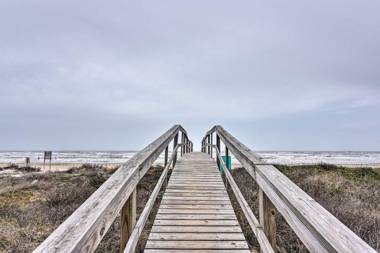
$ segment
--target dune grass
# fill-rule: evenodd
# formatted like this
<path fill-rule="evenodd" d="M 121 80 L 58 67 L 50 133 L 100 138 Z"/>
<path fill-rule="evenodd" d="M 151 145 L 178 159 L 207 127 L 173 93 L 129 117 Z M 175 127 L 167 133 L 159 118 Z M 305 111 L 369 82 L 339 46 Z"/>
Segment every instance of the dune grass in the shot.
<path fill-rule="evenodd" d="M 38 173 L 23 169 L 24 176 L 18 177 L 12 177 L 0 174 L 0 252 L 30 252 L 35 248 L 99 187 L 114 172 L 101 167 L 86 165 L 66 172 Z M 347 168 L 323 164 L 312 166 L 276 166 L 294 182 L 374 248 L 379 251 L 380 247 L 380 170 L 365 168 Z M 282 217 L 277 215 L 279 252 L 308 252 L 288 226 Z M 233 171 L 232 174 L 246 199 L 253 209 L 254 213 L 258 215 L 257 185 L 242 167 Z M 141 213 L 162 171 L 162 167 L 152 167 L 138 185 L 138 193 L 137 214 Z M 119 219 L 117 218 L 103 239 L 96 252 L 119 252 Z M 252 249 L 258 249 L 257 243 L 236 201 L 230 191 L 230 194 L 234 207 L 247 239 Z M 137 252 L 142 252 L 159 204 L 159 199 L 150 216 L 137 248 Z M 158 198 L 162 198 L 162 190 Z"/>
<path fill-rule="evenodd" d="M 318 165 L 296 166 L 283 166 L 281 165 L 275 166 L 291 179 L 296 184 L 341 221 L 370 245 L 379 252 L 380 248 L 380 175 L 378 169 L 366 168 L 353 168 L 341 167 L 325 164 Z M 285 252 L 308 252 L 305 247 L 288 225 L 281 215 L 277 215 L 277 224 L 278 228 L 277 241 L 279 245 L 279 250 Z M 258 216 L 258 186 L 250 176 L 242 167 L 232 172 L 233 176 L 237 183 L 242 193 L 252 208 L 257 218 Z M 259 248 L 256 240 L 249 231 L 249 225 L 245 220 L 242 212 L 238 207 L 236 200 L 232 197 L 233 204 L 237 211 L 239 221 L 243 225 L 246 236 L 252 248 Z"/>

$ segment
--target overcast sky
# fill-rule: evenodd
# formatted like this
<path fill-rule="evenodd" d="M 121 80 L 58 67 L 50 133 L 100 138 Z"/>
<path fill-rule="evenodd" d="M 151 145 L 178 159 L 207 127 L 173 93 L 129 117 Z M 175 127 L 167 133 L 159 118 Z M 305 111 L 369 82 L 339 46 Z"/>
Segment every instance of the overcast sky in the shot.
<path fill-rule="evenodd" d="M 204 133 L 215 124 L 221 124 L 244 143 L 256 150 L 380 150 L 380 0 L 258 1 L 189 1 L 167 0 L 160 1 L 96 0 L 0 0 L 0 150 L 50 149 L 57 150 L 69 149 L 112 150 L 140 149 L 175 123 L 183 124 L 197 145 Z"/>

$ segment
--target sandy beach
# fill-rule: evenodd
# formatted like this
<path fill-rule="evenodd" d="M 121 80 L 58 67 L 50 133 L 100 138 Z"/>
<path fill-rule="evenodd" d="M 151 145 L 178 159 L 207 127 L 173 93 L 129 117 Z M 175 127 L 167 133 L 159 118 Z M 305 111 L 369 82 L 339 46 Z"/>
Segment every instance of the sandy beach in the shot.
<path fill-rule="evenodd" d="M 77 168 L 86 165 L 103 167 L 105 169 L 113 170 L 122 165 L 122 163 L 64 163 L 51 163 L 50 166 L 47 162 L 44 167 L 44 163 L 31 163 L 29 167 L 40 169 L 40 172 L 62 172 L 67 171 L 73 168 Z M 336 166 L 346 167 L 353 168 L 380 168 L 380 164 L 333 164 Z M 0 163 L 0 169 L 10 167 L 13 165 L 20 167 L 24 167 L 27 165 L 24 163 Z M 288 164 L 281 164 L 288 166 L 309 166 L 318 165 L 318 163 L 314 164 L 310 163 L 300 164 L 298 163 L 294 164 L 290 163 Z M 232 164 L 232 169 L 234 169 L 242 167 L 239 162 L 233 161 Z M 163 162 L 157 162 L 153 165 L 163 165 Z"/>
<path fill-rule="evenodd" d="M 35 168 L 39 168 L 43 172 L 53 171 L 52 172 L 66 171 L 73 168 L 77 168 L 82 166 L 84 164 L 78 163 L 52 163 L 51 166 L 48 163 L 44 165 L 43 163 L 32 163 L 31 162 L 30 167 Z M 112 169 L 120 166 L 120 164 L 116 163 L 109 163 L 107 164 L 90 164 L 93 166 L 102 166 L 106 168 Z M 0 163 L 0 168 L 5 168 L 14 165 L 21 167 L 25 167 L 25 163 Z"/>

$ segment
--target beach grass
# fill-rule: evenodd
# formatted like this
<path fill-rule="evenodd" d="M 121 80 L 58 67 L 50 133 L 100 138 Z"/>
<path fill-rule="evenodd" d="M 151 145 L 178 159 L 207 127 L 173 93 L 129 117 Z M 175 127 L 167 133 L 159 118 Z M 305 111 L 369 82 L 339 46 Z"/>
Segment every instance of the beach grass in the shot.
<path fill-rule="evenodd" d="M 4 174 L 0 174 L 0 252 L 30 252 L 35 248 L 99 187 L 116 170 L 100 166 L 84 165 L 64 172 L 38 173 L 20 168 L 22 174 L 16 177 Z M 301 166 L 276 166 L 288 177 L 375 249 L 379 250 L 380 240 L 378 231 L 380 231 L 380 169 L 362 168 L 348 168 L 325 164 Z M 277 215 L 279 252 L 308 252 L 280 215 Z M 257 198 L 258 188 L 253 179 L 248 175 L 243 168 L 236 168 L 232 173 L 243 194 L 257 216 L 258 214 L 258 202 Z M 141 213 L 163 169 L 160 165 L 150 169 L 138 185 L 138 196 L 137 215 Z M 98 247 L 97 252 L 119 252 L 119 219 L 117 218 Z M 243 228 L 244 233 L 252 249 L 258 250 L 258 245 L 232 193 L 229 192 L 238 218 Z M 137 252 L 142 252 L 159 205 L 159 201 L 162 196 L 163 189 L 150 216 L 137 248 Z M 19 168 L 13 168 L 16 172 Z"/>
<path fill-rule="evenodd" d="M 277 165 L 276 167 L 287 176 L 296 184 L 371 246 L 378 251 L 380 250 L 380 178 L 379 169 L 375 168 L 356 168 L 338 166 L 326 164 L 294 166 Z M 279 247 L 279 252 L 309 252 L 291 229 L 282 216 L 278 214 L 276 219 L 278 228 L 277 239 Z M 232 171 L 233 176 L 246 200 L 252 208 L 257 218 L 258 216 L 258 186 L 243 168 L 239 168 Z M 243 227 L 247 238 L 252 248 L 258 249 L 258 244 L 252 233 L 246 220 L 231 192 L 229 192 L 239 220 Z"/>

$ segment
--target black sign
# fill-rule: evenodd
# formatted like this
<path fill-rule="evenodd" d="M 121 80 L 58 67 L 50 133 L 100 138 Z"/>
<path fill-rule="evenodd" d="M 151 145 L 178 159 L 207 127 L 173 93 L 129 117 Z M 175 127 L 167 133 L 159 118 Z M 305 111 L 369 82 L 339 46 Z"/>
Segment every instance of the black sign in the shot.
<path fill-rule="evenodd" d="M 51 160 L 52 158 L 52 151 L 45 151 L 44 154 L 44 160 Z"/>

